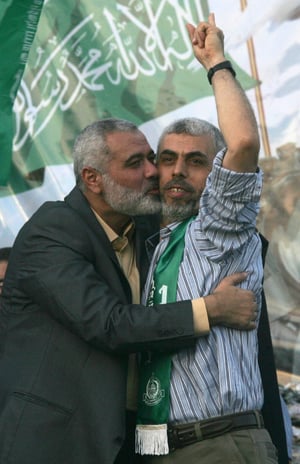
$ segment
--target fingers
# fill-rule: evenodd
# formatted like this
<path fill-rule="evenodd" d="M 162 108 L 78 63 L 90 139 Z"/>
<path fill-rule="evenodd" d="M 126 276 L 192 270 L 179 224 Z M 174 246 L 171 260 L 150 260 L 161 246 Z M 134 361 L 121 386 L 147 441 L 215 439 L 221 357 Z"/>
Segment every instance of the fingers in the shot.
<path fill-rule="evenodd" d="M 199 29 L 199 24 L 196 29 L 196 27 L 188 23 L 186 25 L 191 42 L 193 46 L 197 45 L 201 47 L 203 47 L 204 42 L 205 38 L 205 32 L 197 30 Z"/>
<path fill-rule="evenodd" d="M 196 27 L 189 23 L 186 26 L 190 39 L 193 45 L 197 44 L 202 47 L 205 40 L 206 32 L 208 25 L 212 26 L 216 26 L 215 21 L 215 17 L 214 13 L 210 13 L 208 17 L 208 21 L 206 22 L 203 21 L 199 23 L 200 24 Z"/>
<path fill-rule="evenodd" d="M 214 13 L 210 13 L 208 17 L 208 23 L 213 26 L 216 26 L 215 20 L 215 16 Z"/>
<path fill-rule="evenodd" d="M 186 25 L 186 26 L 191 42 L 193 42 L 194 35 L 196 27 L 189 23 L 187 24 Z"/>
<path fill-rule="evenodd" d="M 257 327 L 258 319 L 258 314 L 257 305 L 255 301 L 254 304 L 254 308 L 255 308 L 252 315 L 251 315 L 247 325 L 246 324 L 245 330 L 247 331 L 255 329 Z"/>
<path fill-rule="evenodd" d="M 255 309 L 249 313 L 249 311 L 247 317 L 242 317 L 238 320 L 236 320 L 236 322 L 233 328 L 235 328 L 239 330 L 244 330 L 249 331 L 253 330 L 257 328 L 258 320 L 258 315 L 257 306 L 255 302 L 254 305 Z"/>
<path fill-rule="evenodd" d="M 243 330 L 250 331 L 255 329 L 257 324 L 256 325 L 256 321 L 249 321 L 248 325 L 247 326 L 243 328 Z"/>

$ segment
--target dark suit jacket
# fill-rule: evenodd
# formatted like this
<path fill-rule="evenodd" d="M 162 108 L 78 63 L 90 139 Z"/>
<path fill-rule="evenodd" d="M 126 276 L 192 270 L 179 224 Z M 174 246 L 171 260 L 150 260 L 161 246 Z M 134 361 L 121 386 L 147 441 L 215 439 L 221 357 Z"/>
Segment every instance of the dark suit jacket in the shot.
<path fill-rule="evenodd" d="M 265 296 L 263 292 L 261 316 L 258 328 L 258 345 L 259 349 L 258 358 L 264 391 L 264 405 L 262 411 L 264 418 L 265 425 L 269 432 L 273 442 L 277 448 L 278 452 L 278 464 L 288 464 L 287 444 L 282 411 L 277 380 L 272 341 L 271 337 L 269 321 Z M 262 235 L 260 235 L 262 243 L 263 257 L 264 262 L 267 251 L 268 242 Z"/>
<path fill-rule="evenodd" d="M 49 202 L 43 205 L 23 227 L 14 244 L 6 276 L 5 287 L 1 301 L 0 324 L 0 464 L 112 464 L 123 442 L 124 434 L 127 364 L 127 353 L 147 349 L 173 349 L 192 342 L 194 336 L 191 302 L 183 302 L 155 307 L 150 310 L 139 305 L 132 305 L 130 288 L 105 233 L 97 221 L 84 196 L 76 187 L 63 202 Z M 147 258 L 143 244 L 149 232 L 148 222 L 138 218 L 136 238 L 138 259 L 143 279 L 148 267 Z"/>
<path fill-rule="evenodd" d="M 193 331 L 190 303 L 184 302 L 149 311 L 138 305 L 130 305 L 131 299 L 130 289 L 107 238 L 81 193 L 75 188 L 64 202 L 46 203 L 20 231 L 11 256 L 0 310 L 0 464 L 112 464 L 123 442 L 127 358 L 125 353 L 150 348 L 164 349 L 175 348 L 191 339 Z M 268 429 L 279 452 L 279 464 L 287 464 L 286 445 L 267 313 L 264 305 L 259 331 L 259 358 L 265 393 L 264 417 Z M 148 270 L 148 261 L 143 241 L 159 227 L 155 218 L 138 218 L 137 223 L 136 245 L 142 283 Z"/>

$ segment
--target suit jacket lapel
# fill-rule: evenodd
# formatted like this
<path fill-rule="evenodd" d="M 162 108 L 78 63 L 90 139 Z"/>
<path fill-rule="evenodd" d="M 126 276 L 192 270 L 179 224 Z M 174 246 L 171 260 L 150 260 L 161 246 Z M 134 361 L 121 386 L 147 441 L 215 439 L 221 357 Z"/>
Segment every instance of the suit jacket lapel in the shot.
<path fill-rule="evenodd" d="M 90 228 L 99 242 L 99 249 L 105 249 L 105 253 L 112 262 L 115 269 L 119 277 L 120 284 L 122 285 L 124 293 L 127 297 L 127 301 L 131 303 L 132 299 L 131 288 L 122 270 L 117 257 L 105 232 L 99 223 L 95 215 L 91 209 L 87 200 L 78 187 L 76 185 L 73 190 L 65 197 L 65 202 L 80 216 L 82 221 Z M 108 268 L 106 272 L 110 272 Z"/>
<path fill-rule="evenodd" d="M 93 212 L 90 207 L 88 202 L 85 197 L 77 186 L 65 197 L 65 202 L 80 215 L 82 219 L 92 230 L 96 236 L 98 236 L 101 243 L 105 245 L 106 251 L 114 263 L 119 267 L 119 263 L 114 251 L 107 236 L 105 232 L 97 220 Z"/>
<path fill-rule="evenodd" d="M 126 293 L 128 294 L 129 285 L 122 271 L 115 253 L 106 234 L 97 220 L 85 197 L 76 185 L 71 192 L 65 197 L 65 202 L 75 211 L 94 233 L 98 237 L 100 242 L 105 246 L 105 251 L 117 268 L 121 278 L 122 282 L 126 289 Z M 150 262 L 149 257 L 146 251 L 145 240 L 159 230 L 159 217 L 155 215 L 151 216 L 139 216 L 134 218 L 136 226 L 134 239 L 137 265 L 139 269 L 141 290 L 143 288 L 146 278 Z"/>

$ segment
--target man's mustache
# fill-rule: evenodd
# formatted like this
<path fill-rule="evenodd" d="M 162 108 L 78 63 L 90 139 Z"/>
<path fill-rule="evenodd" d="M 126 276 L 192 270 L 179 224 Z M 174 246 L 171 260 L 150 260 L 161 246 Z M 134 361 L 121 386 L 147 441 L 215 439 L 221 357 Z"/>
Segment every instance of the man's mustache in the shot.
<path fill-rule="evenodd" d="M 181 188 L 186 191 L 191 193 L 195 192 L 195 189 L 189 184 L 185 181 L 181 179 L 177 179 L 175 178 L 173 179 L 163 186 L 162 190 L 169 190 L 169 189 L 178 187 Z"/>

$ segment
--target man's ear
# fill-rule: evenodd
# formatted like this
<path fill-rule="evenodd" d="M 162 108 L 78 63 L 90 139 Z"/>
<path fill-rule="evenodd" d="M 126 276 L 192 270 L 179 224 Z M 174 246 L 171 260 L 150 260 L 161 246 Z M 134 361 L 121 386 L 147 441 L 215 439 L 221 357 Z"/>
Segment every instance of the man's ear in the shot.
<path fill-rule="evenodd" d="M 98 194 L 102 192 L 102 175 L 100 172 L 93 168 L 89 167 L 84 167 L 81 172 L 81 176 L 84 183 L 87 189 L 94 193 Z"/>

